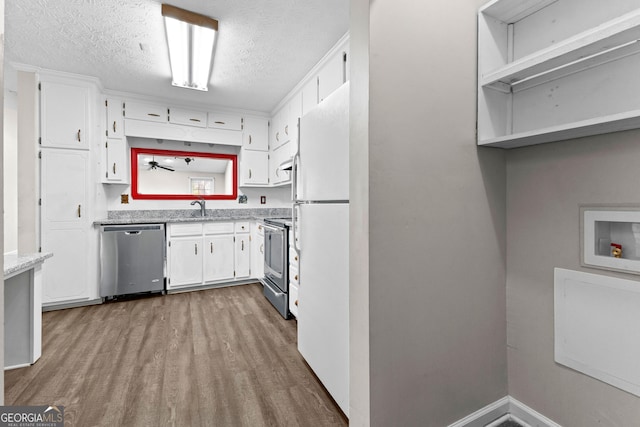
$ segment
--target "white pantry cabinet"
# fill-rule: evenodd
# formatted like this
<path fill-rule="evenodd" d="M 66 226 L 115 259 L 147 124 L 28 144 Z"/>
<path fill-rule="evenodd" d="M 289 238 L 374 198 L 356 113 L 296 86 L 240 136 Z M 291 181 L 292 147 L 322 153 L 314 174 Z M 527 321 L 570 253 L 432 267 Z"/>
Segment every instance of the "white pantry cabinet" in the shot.
<path fill-rule="evenodd" d="M 512 148 L 636 128 L 640 128 L 640 87 L 637 83 L 637 71 L 640 66 L 640 8 L 637 3 L 626 0 L 613 0 L 605 2 L 586 2 L 579 0 L 493 0 L 480 9 L 478 19 L 478 145 Z"/>
<path fill-rule="evenodd" d="M 90 146 L 91 130 L 90 125 L 90 89 L 87 85 L 47 81 L 40 81 L 41 134 L 41 146 L 46 147 L 89 150 Z"/>
<path fill-rule="evenodd" d="M 53 149 L 42 149 L 41 157 L 41 252 L 51 252 L 55 255 L 43 267 L 43 304 L 48 305 L 86 300 L 90 297 L 89 258 L 90 251 L 91 209 L 89 205 L 90 161 L 89 151 L 80 150 Z"/>

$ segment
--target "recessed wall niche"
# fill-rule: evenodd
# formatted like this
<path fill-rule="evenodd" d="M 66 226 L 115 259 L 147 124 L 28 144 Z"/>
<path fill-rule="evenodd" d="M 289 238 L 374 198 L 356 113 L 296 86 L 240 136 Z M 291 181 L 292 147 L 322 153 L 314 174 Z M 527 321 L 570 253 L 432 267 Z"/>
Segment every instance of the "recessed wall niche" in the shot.
<path fill-rule="evenodd" d="M 580 210 L 581 224 L 581 262 L 583 266 L 636 274 L 640 274 L 640 206 L 582 206 Z"/>

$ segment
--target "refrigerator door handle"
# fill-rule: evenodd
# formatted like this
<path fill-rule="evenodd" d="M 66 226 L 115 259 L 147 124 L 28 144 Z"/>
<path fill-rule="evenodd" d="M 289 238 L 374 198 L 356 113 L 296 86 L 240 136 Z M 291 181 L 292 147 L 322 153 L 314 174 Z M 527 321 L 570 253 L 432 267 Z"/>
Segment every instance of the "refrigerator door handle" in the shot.
<path fill-rule="evenodd" d="M 298 164 L 300 153 L 300 118 L 298 118 L 297 123 L 297 142 L 298 140 L 297 148 L 292 160 L 292 168 L 291 172 L 292 186 L 292 200 L 294 203 L 298 202 L 298 193 L 297 188 L 298 184 L 297 179 L 297 172 Z"/>
<path fill-rule="evenodd" d="M 296 202 L 293 204 L 292 211 L 292 228 L 293 246 L 297 253 L 301 255 L 302 257 L 300 248 L 298 244 L 297 228 L 298 220 L 297 212 L 297 208 L 299 208 L 301 204 L 300 202 Z"/>

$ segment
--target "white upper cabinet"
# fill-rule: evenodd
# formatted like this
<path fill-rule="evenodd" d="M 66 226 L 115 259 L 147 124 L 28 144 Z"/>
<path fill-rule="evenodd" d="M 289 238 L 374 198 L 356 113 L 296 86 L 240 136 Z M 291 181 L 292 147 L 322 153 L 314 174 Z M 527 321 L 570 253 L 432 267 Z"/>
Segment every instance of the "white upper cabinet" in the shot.
<path fill-rule="evenodd" d="M 67 84 L 55 82 L 44 81 L 40 83 L 41 111 L 41 142 L 43 147 L 50 147 L 80 149 L 90 149 L 90 120 L 89 109 L 90 89 L 86 86 Z"/>
<path fill-rule="evenodd" d="M 333 55 L 329 59 L 320 70 L 318 76 L 318 102 L 321 102 L 343 84 L 347 81 L 347 59 L 348 55 L 347 48 L 340 50 Z"/>
<path fill-rule="evenodd" d="M 168 107 L 164 105 L 143 102 L 131 101 L 127 101 L 124 105 L 124 117 L 127 119 L 131 119 L 149 121 L 166 123 L 168 120 Z"/>
<path fill-rule="evenodd" d="M 302 96 L 302 112 L 303 116 L 318 104 L 318 82 L 317 77 L 308 81 L 303 87 L 301 92 Z"/>
<path fill-rule="evenodd" d="M 253 186 L 251 185 L 263 186 L 269 184 L 269 174 L 268 170 L 269 166 L 269 153 L 265 151 L 255 151 L 242 149 L 240 157 L 240 186 Z"/>
<path fill-rule="evenodd" d="M 123 114 L 124 112 L 123 103 L 120 99 L 107 98 L 105 102 L 107 118 L 106 129 L 106 136 L 109 138 L 124 138 Z"/>
<path fill-rule="evenodd" d="M 256 117 L 244 117 L 243 136 L 243 140 L 242 145 L 243 149 L 250 150 L 267 151 L 269 148 L 268 134 L 269 130 L 269 124 L 268 119 Z"/>
<path fill-rule="evenodd" d="M 208 127 L 213 128 L 238 131 L 242 130 L 242 117 L 239 115 L 230 114 L 213 112 L 208 112 Z"/>
<path fill-rule="evenodd" d="M 169 122 L 174 124 L 191 126 L 200 127 L 207 127 L 207 112 L 185 109 L 181 108 L 171 107 L 169 110 Z"/>
<path fill-rule="evenodd" d="M 587 2 L 576 0 L 495 0 L 480 8 L 478 19 L 478 144 L 506 148 L 511 148 L 636 128 L 640 127 L 640 87 L 637 83 L 637 71 L 640 67 L 640 12 L 639 3 L 626 0 L 613 0 L 605 2 Z"/>
<path fill-rule="evenodd" d="M 127 143 L 124 137 L 123 102 L 120 99 L 108 98 L 105 100 L 106 116 L 106 139 L 104 143 L 103 160 L 104 173 L 102 176 L 102 183 L 128 183 L 128 158 Z"/>

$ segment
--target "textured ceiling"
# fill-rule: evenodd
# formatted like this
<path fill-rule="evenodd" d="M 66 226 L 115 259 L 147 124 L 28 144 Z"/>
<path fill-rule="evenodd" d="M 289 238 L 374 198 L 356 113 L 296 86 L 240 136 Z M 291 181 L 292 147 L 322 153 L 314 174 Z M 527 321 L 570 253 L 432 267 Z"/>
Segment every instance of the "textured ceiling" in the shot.
<path fill-rule="evenodd" d="M 162 17 L 160 0 L 5 0 L 5 60 L 54 70 L 70 72 L 99 78 L 105 88 L 190 102 L 269 112 L 335 43 L 348 30 L 349 0 L 164 0 L 170 4 L 215 18 L 219 21 L 219 31 L 209 92 L 200 92 L 171 86 L 171 78 Z"/>

